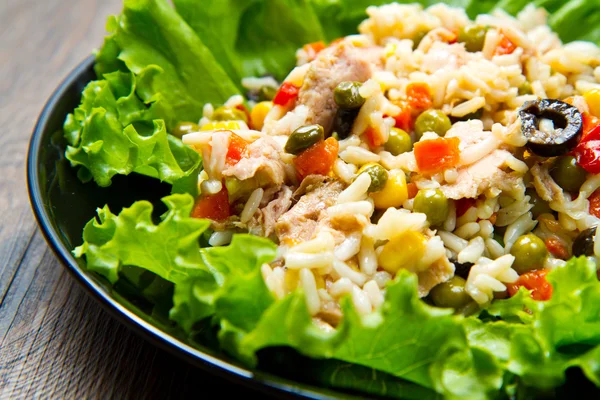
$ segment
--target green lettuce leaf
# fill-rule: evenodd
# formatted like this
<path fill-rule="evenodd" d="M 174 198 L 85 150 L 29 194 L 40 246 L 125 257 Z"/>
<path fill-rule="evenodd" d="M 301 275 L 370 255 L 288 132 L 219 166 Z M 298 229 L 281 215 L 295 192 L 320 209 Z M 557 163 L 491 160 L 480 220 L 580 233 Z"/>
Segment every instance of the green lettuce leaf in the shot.
<path fill-rule="evenodd" d="M 238 93 L 235 85 L 202 41 L 177 13 L 165 0 L 126 0 L 121 14 L 108 24 L 115 44 L 119 49 L 118 58 L 136 75 L 138 82 L 136 93 L 144 102 L 155 106 L 158 117 L 164 119 L 169 130 L 179 121 L 198 121 L 202 115 L 202 107 L 208 102 L 217 104 L 225 102 L 230 96 Z"/>
<path fill-rule="evenodd" d="M 146 201 L 139 201 L 121 211 L 119 215 L 114 215 L 106 206 L 98 211 L 98 220 L 93 219 L 85 225 L 83 236 L 84 243 L 73 251 L 76 257 L 85 256 L 88 270 L 99 273 L 113 283 L 118 280 L 120 271 L 124 265 L 136 266 L 151 272 L 170 282 L 177 284 L 199 276 L 212 278 L 212 274 L 206 269 L 201 259 L 198 238 L 210 226 L 210 221 L 189 217 L 195 200 L 187 194 L 175 194 L 162 199 L 168 208 L 159 224 L 153 222 L 153 205 Z"/>
<path fill-rule="evenodd" d="M 68 143 L 66 155 L 72 166 L 81 166 L 99 186 L 109 186 L 114 175 L 119 174 L 126 175 L 134 171 L 172 183 L 194 171 L 200 163 L 200 157 L 190 148 L 184 145 L 179 139 L 167 134 L 164 122 L 156 118 L 155 106 L 147 108 L 135 94 L 137 83 L 135 76 L 131 73 L 116 71 L 104 75 L 106 79 L 89 83 L 84 90 L 80 106 L 67 116 L 64 127 L 64 132 Z"/>
<path fill-rule="evenodd" d="M 259 76 L 265 74 L 272 74 L 282 80 L 295 65 L 295 53 L 297 49 L 308 43 L 324 40 L 323 29 L 308 0 L 227 0 L 208 2 L 192 0 L 174 0 L 175 7 L 180 14 L 210 49 L 215 57 L 235 82 L 239 85 L 242 78 L 249 76 Z"/>

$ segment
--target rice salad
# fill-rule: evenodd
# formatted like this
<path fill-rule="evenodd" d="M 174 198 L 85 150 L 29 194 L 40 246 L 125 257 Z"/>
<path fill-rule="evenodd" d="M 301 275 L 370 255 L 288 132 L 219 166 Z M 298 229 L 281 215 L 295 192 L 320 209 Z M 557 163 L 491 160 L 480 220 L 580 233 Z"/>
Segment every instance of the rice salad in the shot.
<path fill-rule="evenodd" d="M 202 155 L 206 167 L 199 176 L 200 199 L 195 208 L 196 216 L 215 218 L 211 245 L 229 244 L 233 233 L 246 231 L 278 242 L 278 259 L 261 267 L 267 287 L 278 299 L 302 286 L 310 313 L 325 327 L 337 326 L 342 316 L 338 300 L 348 293 L 358 311 L 367 315 L 383 303 L 386 285 L 401 268 L 418 274 L 419 294 L 441 307 L 454 307 L 466 313 L 494 299 L 507 297 L 526 285 L 538 299 L 547 299 L 551 291 L 543 275 L 574 255 L 598 255 L 598 249 L 581 253 L 574 244 L 594 237 L 599 210 L 600 171 L 583 163 L 573 145 L 549 141 L 543 147 L 561 147 L 552 157 L 531 149 L 520 110 L 543 99 L 558 100 L 577 114 L 576 138 L 595 130 L 600 103 L 600 49 L 592 43 L 576 42 L 564 45 L 546 24 L 546 11 L 529 6 L 514 18 L 499 11 L 470 20 L 463 10 L 440 4 L 424 9 L 419 5 L 391 4 L 367 9 L 369 18 L 360 24 L 358 33 L 328 44 L 312 43 L 298 50 L 296 66 L 280 84 L 270 77 L 244 79 L 251 112 L 246 111 L 242 96 L 234 96 L 219 109 L 207 104 L 197 132 L 183 134 L 183 141 Z M 537 128 L 554 137 L 568 131 L 562 116 L 549 113 L 536 117 Z M 232 212 L 208 204 L 212 201 L 228 201 Z M 271 93 L 274 99 L 259 101 L 258 94 Z"/>
<path fill-rule="evenodd" d="M 65 146 L 64 160 L 76 169 L 58 169 L 49 188 L 68 192 L 66 199 L 81 194 L 85 207 L 73 211 L 83 230 L 81 244 L 71 251 L 81 267 L 119 302 L 182 345 L 240 363 L 245 377 L 266 372 L 298 382 L 368 395 L 413 399 L 456 399 L 568 397 L 575 393 L 600 394 L 600 278 L 600 230 L 600 10 L 594 0 L 538 2 L 502 1 L 503 12 L 495 2 L 453 0 L 434 5 L 374 2 L 365 10 L 348 0 L 307 1 L 203 2 L 195 0 L 124 0 L 123 13 L 109 18 L 104 46 L 95 54 L 95 77 L 83 90 L 80 105 L 65 119 L 62 138 L 52 136 L 52 146 Z M 88 180 L 100 187 L 90 195 Z"/>

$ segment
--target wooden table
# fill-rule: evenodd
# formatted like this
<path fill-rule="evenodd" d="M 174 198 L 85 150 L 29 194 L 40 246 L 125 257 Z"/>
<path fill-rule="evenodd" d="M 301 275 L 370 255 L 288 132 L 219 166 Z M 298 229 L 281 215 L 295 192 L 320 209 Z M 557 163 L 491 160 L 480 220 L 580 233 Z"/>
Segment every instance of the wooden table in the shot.
<path fill-rule="evenodd" d="M 170 398 L 206 397 L 206 391 L 215 388 L 221 396 L 241 391 L 235 385 L 189 366 L 175 357 L 150 345 L 111 317 L 79 287 L 58 262 L 37 227 L 28 200 L 25 175 L 26 150 L 36 118 L 53 90 L 68 73 L 95 48 L 101 45 L 106 17 L 119 12 L 122 0 L 0 0 L 0 398 Z"/>

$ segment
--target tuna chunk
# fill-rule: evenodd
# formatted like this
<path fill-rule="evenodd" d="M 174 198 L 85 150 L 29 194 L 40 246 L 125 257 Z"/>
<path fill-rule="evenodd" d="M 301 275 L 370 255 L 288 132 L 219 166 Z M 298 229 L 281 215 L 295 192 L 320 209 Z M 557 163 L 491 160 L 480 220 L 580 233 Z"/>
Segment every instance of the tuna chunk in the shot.
<path fill-rule="evenodd" d="M 495 150 L 494 152 L 471 165 L 467 167 L 459 169 L 457 178 L 455 183 L 440 186 L 440 189 L 445 196 L 452 199 L 473 198 L 477 197 L 490 188 L 494 188 L 509 192 L 515 191 L 516 187 L 524 185 L 522 179 L 516 174 L 505 171 L 501 168 L 505 165 L 506 156 L 511 154 L 504 150 Z"/>
<path fill-rule="evenodd" d="M 371 78 L 373 67 L 381 63 L 381 53 L 374 49 L 357 48 L 343 42 L 333 47 L 322 51 L 312 63 L 306 75 L 299 94 L 298 105 L 304 105 L 309 109 L 306 124 L 319 124 L 323 126 L 326 132 L 330 133 L 337 108 L 333 96 L 334 89 L 341 81 L 356 81 L 363 82 Z"/>
<path fill-rule="evenodd" d="M 310 240 L 321 222 L 328 217 L 325 210 L 330 206 L 334 205 L 338 196 L 344 188 L 343 184 L 322 176 L 308 176 L 302 183 L 300 187 L 293 195 L 293 199 L 299 199 L 295 205 L 287 212 L 280 217 L 275 226 L 276 234 L 281 242 L 299 242 Z"/>
<path fill-rule="evenodd" d="M 275 231 L 275 227 L 278 220 L 292 205 L 292 191 L 289 187 L 284 185 L 277 191 L 272 199 L 262 208 L 260 208 L 249 222 L 248 227 L 249 232 L 255 235 L 268 237 Z M 271 196 L 267 197 L 267 192 L 265 192 L 265 197 L 270 198 Z"/>
<path fill-rule="evenodd" d="M 233 176 L 240 180 L 245 180 L 257 176 L 260 186 L 278 186 L 284 183 L 285 175 L 285 165 L 280 156 L 282 149 L 275 140 L 270 137 L 263 137 L 250 144 L 247 149 L 248 151 L 248 156 L 241 159 L 238 163 L 233 166 L 229 167 L 223 171 L 223 176 L 228 177 Z"/>
<path fill-rule="evenodd" d="M 448 280 L 454 276 L 455 268 L 453 264 L 445 257 L 443 257 L 426 270 L 418 274 L 418 291 L 419 297 L 425 297 L 433 287 Z"/>
<path fill-rule="evenodd" d="M 558 201 L 563 198 L 563 191 L 561 187 L 557 185 L 550 175 L 549 170 L 549 162 L 544 164 L 536 164 L 530 170 L 533 177 L 533 184 L 539 196 L 544 200 L 550 202 L 555 200 Z"/>

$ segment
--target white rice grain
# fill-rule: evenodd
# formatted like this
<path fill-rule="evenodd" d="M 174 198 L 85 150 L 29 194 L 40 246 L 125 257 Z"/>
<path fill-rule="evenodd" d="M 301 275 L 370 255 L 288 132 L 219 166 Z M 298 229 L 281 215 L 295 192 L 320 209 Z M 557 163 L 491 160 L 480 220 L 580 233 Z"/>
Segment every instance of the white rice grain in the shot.
<path fill-rule="evenodd" d="M 440 237 L 444 243 L 445 247 L 456 253 L 460 253 L 468 244 L 468 241 L 463 239 L 456 235 L 450 232 L 442 231 L 438 231 L 437 233 Z"/>
<path fill-rule="evenodd" d="M 524 214 L 511 224 L 507 226 L 506 231 L 504 236 L 505 250 L 507 252 L 509 252 L 512 246 L 521 235 L 528 233 L 536 227 L 537 221 L 533 220 L 531 212 L 526 212 L 528 213 Z"/>
<path fill-rule="evenodd" d="M 333 269 L 338 273 L 340 277 L 345 278 L 343 277 L 350 279 L 354 283 L 362 287 L 367 279 L 366 275 L 362 273 L 358 272 L 354 270 L 344 262 L 337 260 L 333 261 Z"/>
<path fill-rule="evenodd" d="M 465 263 L 467 262 L 474 263 L 482 256 L 485 249 L 485 244 L 483 238 L 478 236 L 472 239 L 469 243 L 463 250 L 458 253 L 458 263 Z"/>
<path fill-rule="evenodd" d="M 352 298 L 353 304 L 357 312 L 361 315 L 365 315 L 372 311 L 372 306 L 366 293 L 358 287 L 354 286 L 352 290 Z"/>
<path fill-rule="evenodd" d="M 348 203 L 363 200 L 366 198 L 366 194 L 368 189 L 371 184 L 371 176 L 367 173 L 361 173 L 347 188 L 340 193 L 337 200 L 337 204 Z"/>
<path fill-rule="evenodd" d="M 308 310 L 311 315 L 316 315 L 319 311 L 321 306 L 321 302 L 318 293 L 315 279 L 313 273 L 308 269 L 304 268 L 300 270 L 300 280 L 305 295 L 305 299 Z"/>
<path fill-rule="evenodd" d="M 361 235 L 358 231 L 347 236 L 342 243 L 337 246 L 334 251 L 334 256 L 338 259 L 342 261 L 346 261 L 358 254 L 361 248 Z"/>
<path fill-rule="evenodd" d="M 476 222 L 469 222 L 456 229 L 454 232 L 455 235 L 460 237 L 464 239 L 469 239 L 479 233 L 480 229 L 480 225 Z"/>
<path fill-rule="evenodd" d="M 247 201 L 240 216 L 240 221 L 243 223 L 247 223 L 257 211 L 259 207 L 262 200 L 265 191 L 261 188 L 257 188 L 252 192 Z"/>
<path fill-rule="evenodd" d="M 358 255 L 358 261 L 361 271 L 368 276 L 372 276 L 376 272 L 378 264 L 377 260 L 377 256 L 375 252 L 373 240 L 367 237 L 363 237 L 360 244 L 360 249 Z"/>
<path fill-rule="evenodd" d="M 285 266 L 291 269 L 314 268 L 320 268 L 330 266 L 334 260 L 334 256 L 332 252 L 326 252 L 314 254 L 306 253 L 292 252 L 288 252 L 285 256 Z"/>
<path fill-rule="evenodd" d="M 371 152 L 368 150 L 361 147 L 355 146 L 348 146 L 346 149 L 340 152 L 339 157 L 346 162 L 351 164 L 362 165 L 373 162 L 377 162 L 380 160 L 380 156 Z"/>
<path fill-rule="evenodd" d="M 387 283 L 391 281 L 392 279 L 392 275 L 385 271 L 380 271 L 374 274 L 373 280 L 376 282 L 380 289 L 382 289 L 386 287 Z"/>
<path fill-rule="evenodd" d="M 364 286 L 363 290 L 367 295 L 372 306 L 376 309 L 382 305 L 384 301 L 384 297 L 378 285 L 374 280 L 369 280 Z"/>
<path fill-rule="evenodd" d="M 329 292 L 332 296 L 336 297 L 340 297 L 346 294 L 351 293 L 354 286 L 351 280 L 345 277 L 342 277 L 332 284 L 329 288 Z"/>
<path fill-rule="evenodd" d="M 341 204 L 329 207 L 327 210 L 328 216 L 333 217 L 347 215 L 361 215 L 369 217 L 371 216 L 374 210 L 373 204 L 370 202 L 365 200 L 363 201 L 359 201 Z"/>
<path fill-rule="evenodd" d="M 233 237 L 233 232 L 229 231 L 217 231 L 212 233 L 208 241 L 209 245 L 214 247 L 226 245 L 230 243 Z"/>

